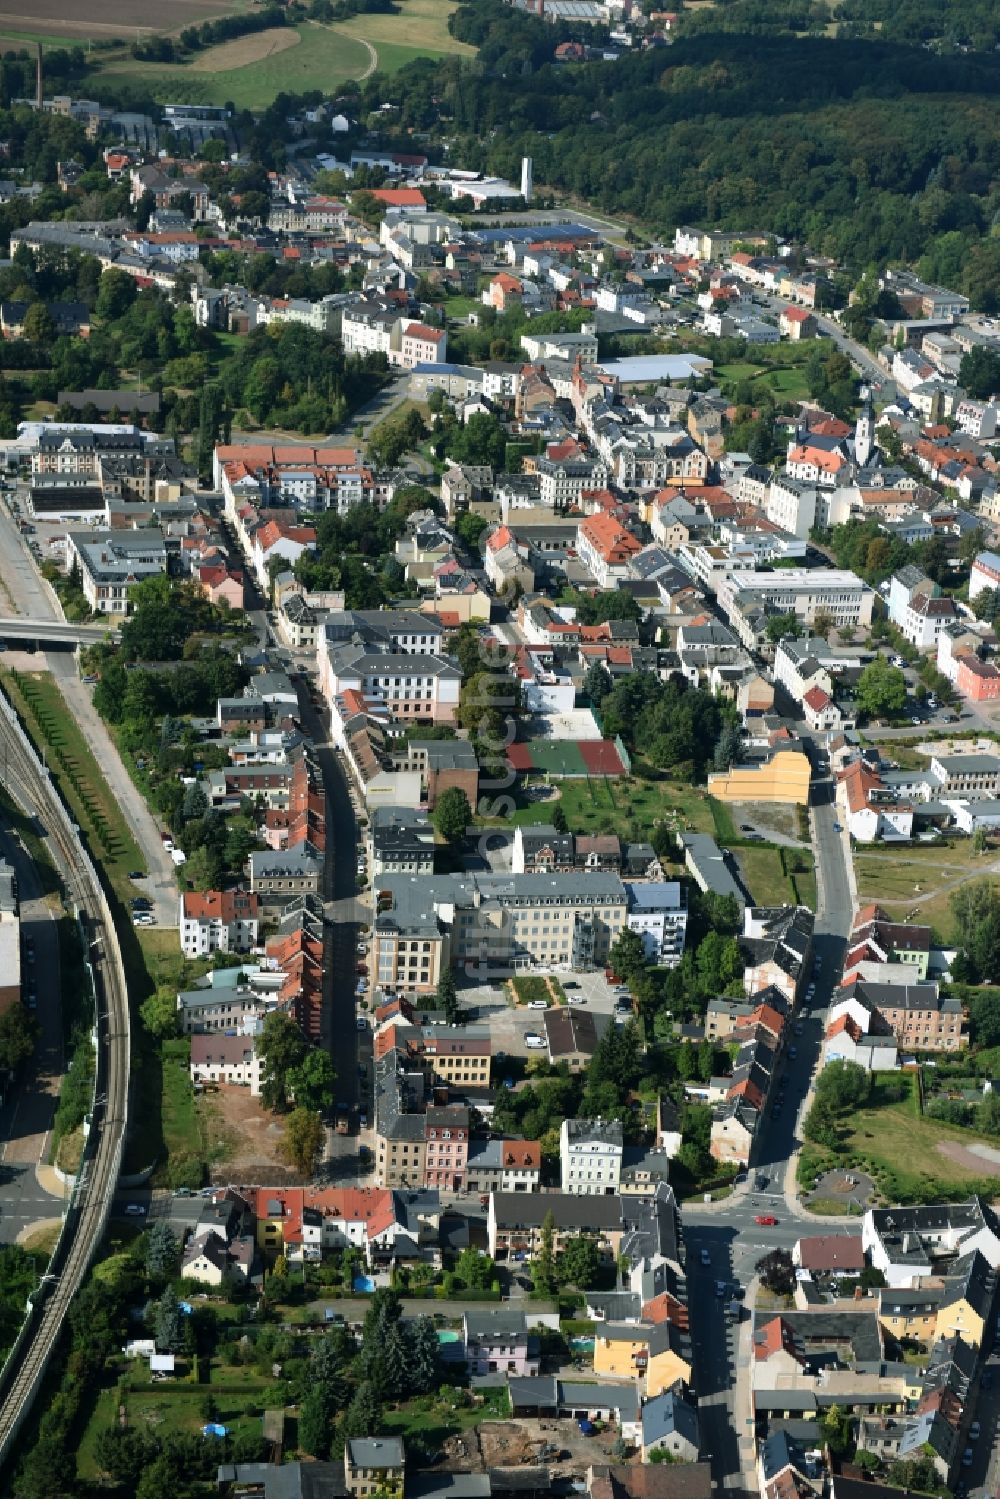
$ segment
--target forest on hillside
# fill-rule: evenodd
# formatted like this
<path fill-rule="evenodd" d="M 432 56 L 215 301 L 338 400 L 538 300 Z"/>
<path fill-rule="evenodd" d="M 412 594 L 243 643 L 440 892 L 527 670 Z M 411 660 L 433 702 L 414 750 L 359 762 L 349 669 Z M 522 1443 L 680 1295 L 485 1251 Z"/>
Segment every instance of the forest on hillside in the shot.
<path fill-rule="evenodd" d="M 517 178 L 522 153 L 534 158 L 535 181 L 634 219 L 651 233 L 662 234 L 687 221 L 798 237 L 851 266 L 922 259 L 924 272 L 959 285 L 983 308 L 997 307 L 1000 289 L 1000 134 L 996 128 L 1000 57 L 993 55 L 942 56 L 923 47 L 857 38 L 699 31 L 666 47 L 627 54 L 615 63 L 553 64 L 554 28 L 492 0 L 472 0 L 453 13 L 452 29 L 480 49 L 472 64 L 453 58 L 414 62 L 393 77 L 366 84 L 366 102 L 396 102 L 403 134 L 416 130 L 448 143 L 450 159 Z"/>

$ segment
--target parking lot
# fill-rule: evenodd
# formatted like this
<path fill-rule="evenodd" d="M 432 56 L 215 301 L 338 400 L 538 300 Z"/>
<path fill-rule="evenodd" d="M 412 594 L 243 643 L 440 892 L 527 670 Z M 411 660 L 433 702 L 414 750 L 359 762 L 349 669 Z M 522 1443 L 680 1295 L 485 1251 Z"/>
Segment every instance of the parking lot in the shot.
<path fill-rule="evenodd" d="M 541 1054 L 540 1049 L 529 1047 L 525 1041 L 525 1035 L 533 1033 L 544 1037 L 544 1009 L 512 1004 L 510 987 L 498 983 L 486 985 L 474 980 L 465 980 L 458 974 L 458 1001 L 466 1012 L 468 1023 L 489 1025 L 495 1050 L 509 1055 L 529 1057 L 533 1054 Z M 568 1000 L 582 1001 L 578 1009 L 611 1016 L 618 994 L 601 972 L 575 974 L 560 972 L 552 974 L 564 990 Z"/>

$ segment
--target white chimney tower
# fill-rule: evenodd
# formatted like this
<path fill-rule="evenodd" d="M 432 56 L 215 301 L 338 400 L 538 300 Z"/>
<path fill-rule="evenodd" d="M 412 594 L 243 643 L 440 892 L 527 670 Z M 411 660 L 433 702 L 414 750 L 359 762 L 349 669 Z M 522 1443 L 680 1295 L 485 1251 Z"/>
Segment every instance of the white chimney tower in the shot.
<path fill-rule="evenodd" d="M 522 158 L 521 171 L 521 194 L 525 204 L 529 204 L 532 199 L 533 186 L 532 177 L 532 158 L 527 156 Z"/>

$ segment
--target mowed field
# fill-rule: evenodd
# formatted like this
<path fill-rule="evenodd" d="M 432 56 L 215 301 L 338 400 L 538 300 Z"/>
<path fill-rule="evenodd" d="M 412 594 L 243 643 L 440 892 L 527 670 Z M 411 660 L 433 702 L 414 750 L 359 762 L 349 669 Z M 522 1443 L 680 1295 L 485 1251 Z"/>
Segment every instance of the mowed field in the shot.
<path fill-rule="evenodd" d="M 196 55 L 192 63 L 179 65 L 149 64 L 132 59 L 112 62 L 101 70 L 100 78 L 144 87 L 159 101 L 224 104 L 231 101 L 238 108 L 257 109 L 266 107 L 279 92 L 297 93 L 312 90 L 332 91 L 345 81 L 362 77 L 371 68 L 372 55 L 361 41 L 328 26 L 307 22 L 296 28 L 279 28 L 221 44 Z"/>
<path fill-rule="evenodd" d="M 0 10 L 0 32 L 9 30 L 19 37 L 46 37 L 79 40 L 109 38 L 120 36 L 134 37 L 136 31 L 172 33 L 220 16 L 246 12 L 250 7 L 249 0 L 159 0 L 154 8 L 145 0 L 33 0 L 30 9 L 15 11 Z"/>
<path fill-rule="evenodd" d="M 172 65 L 142 62 L 131 58 L 113 58 L 101 70 L 101 77 L 147 89 L 157 100 L 188 103 L 233 103 L 239 108 L 257 109 L 267 106 L 279 92 L 299 92 L 318 89 L 328 93 L 347 80 L 365 78 L 376 69 L 390 73 L 421 56 L 440 57 L 450 53 L 472 55 L 475 49 L 452 38 L 446 26 L 456 0 L 400 0 L 399 12 L 357 16 L 346 22 L 327 26 L 308 21 L 294 28 L 278 28 L 226 42 L 196 55 L 190 63 Z"/>
<path fill-rule="evenodd" d="M 373 13 L 354 17 L 335 28 L 347 34 L 368 41 L 378 52 L 378 69 L 390 73 L 419 56 L 474 55 L 475 48 L 452 37 L 447 28 L 448 18 L 455 8 L 454 0 L 399 0 L 400 8 L 397 13 Z"/>

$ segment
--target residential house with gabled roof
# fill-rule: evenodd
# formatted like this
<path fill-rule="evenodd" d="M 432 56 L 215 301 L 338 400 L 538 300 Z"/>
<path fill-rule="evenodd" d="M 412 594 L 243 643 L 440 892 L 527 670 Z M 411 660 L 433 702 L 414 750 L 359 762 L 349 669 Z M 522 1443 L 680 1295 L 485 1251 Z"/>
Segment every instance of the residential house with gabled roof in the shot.
<path fill-rule="evenodd" d="M 861 843 L 869 843 L 881 839 L 909 839 L 913 833 L 914 807 L 912 799 L 886 784 L 881 773 L 864 759 L 856 759 L 837 773 L 837 796 L 845 811 L 845 819 L 851 836 Z"/>
<path fill-rule="evenodd" d="M 641 1412 L 642 1427 L 641 1456 L 644 1463 L 652 1462 L 652 1453 L 659 1451 L 668 1453 L 676 1460 L 683 1463 L 696 1461 L 700 1450 L 701 1440 L 698 1416 L 695 1407 L 675 1391 L 666 1390 L 644 1402 Z"/>
<path fill-rule="evenodd" d="M 848 944 L 845 972 L 851 969 L 860 961 L 904 963 L 912 965 L 915 979 L 922 980 L 927 976 L 933 932 L 929 926 L 916 923 L 893 923 L 878 905 L 873 903 L 860 907 L 856 913 Z"/>
<path fill-rule="evenodd" d="M 860 1235 L 840 1234 L 805 1235 L 797 1240 L 792 1251 L 793 1263 L 813 1276 L 836 1275 L 858 1275 L 865 1267 L 865 1259 Z"/>
<path fill-rule="evenodd" d="M 686 1386 L 692 1381 L 692 1353 L 688 1334 L 669 1320 L 655 1325 L 635 1324 L 600 1324 L 595 1329 L 593 1369 L 596 1375 L 612 1378 L 633 1378 L 639 1381 L 647 1398 L 652 1398 L 680 1383 Z"/>
<path fill-rule="evenodd" d="M 541 1151 L 540 1142 L 511 1138 L 470 1139 L 466 1168 L 466 1190 L 471 1193 L 514 1192 L 536 1192 L 540 1185 Z"/>

